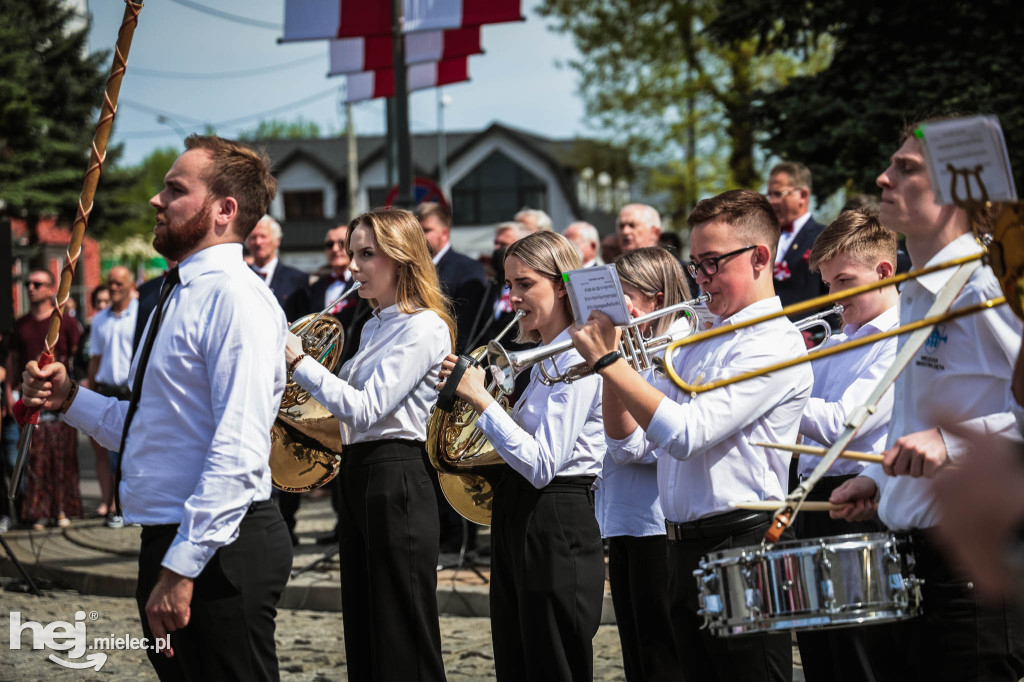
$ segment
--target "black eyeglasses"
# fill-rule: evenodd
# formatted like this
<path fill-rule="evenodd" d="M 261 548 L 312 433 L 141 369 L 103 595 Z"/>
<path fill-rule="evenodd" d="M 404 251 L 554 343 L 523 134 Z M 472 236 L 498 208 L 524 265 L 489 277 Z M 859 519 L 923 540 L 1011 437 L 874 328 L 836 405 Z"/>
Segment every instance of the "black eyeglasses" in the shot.
<path fill-rule="evenodd" d="M 30 281 L 32 280 L 26 282 L 26 286 L 29 288 L 41 288 L 49 286 L 49 282 Z"/>
<path fill-rule="evenodd" d="M 692 262 L 686 263 L 686 268 L 692 277 L 696 278 L 698 269 L 703 272 L 706 276 L 711 277 L 715 275 L 718 271 L 720 261 L 729 257 L 757 248 L 757 245 L 750 245 L 724 254 L 719 256 L 707 258 L 697 263 Z"/>
<path fill-rule="evenodd" d="M 335 245 L 344 250 L 345 245 L 345 240 L 328 240 L 324 242 L 324 249 L 332 249 Z"/>

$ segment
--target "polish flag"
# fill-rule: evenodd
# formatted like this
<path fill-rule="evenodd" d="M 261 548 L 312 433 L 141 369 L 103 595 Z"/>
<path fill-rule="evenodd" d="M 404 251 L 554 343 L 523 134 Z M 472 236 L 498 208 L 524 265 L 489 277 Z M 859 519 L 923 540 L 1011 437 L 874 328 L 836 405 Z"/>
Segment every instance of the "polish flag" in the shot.
<path fill-rule="evenodd" d="M 407 70 L 408 91 L 411 91 L 452 84 L 469 80 L 467 57 L 408 65 Z M 393 96 L 395 92 L 394 69 L 379 70 L 347 75 L 346 102 L 350 103 L 372 99 Z"/>
<path fill-rule="evenodd" d="M 449 59 L 482 53 L 479 26 L 441 31 L 427 31 L 404 35 L 406 63 L 411 64 Z M 389 36 L 369 36 L 337 40 L 330 41 L 330 76 L 358 72 L 393 68 L 393 39 Z"/>
<path fill-rule="evenodd" d="M 386 0 L 285 0 L 284 35 L 279 42 L 348 38 L 391 34 L 391 4 Z M 403 0 L 404 9 L 403 33 L 451 29 L 523 20 L 519 0 Z"/>

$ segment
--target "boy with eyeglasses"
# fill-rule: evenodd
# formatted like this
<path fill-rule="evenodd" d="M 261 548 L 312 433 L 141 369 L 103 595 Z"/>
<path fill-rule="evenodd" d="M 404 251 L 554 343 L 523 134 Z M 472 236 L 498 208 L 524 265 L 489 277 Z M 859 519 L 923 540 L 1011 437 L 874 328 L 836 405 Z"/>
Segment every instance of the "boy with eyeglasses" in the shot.
<path fill-rule="evenodd" d="M 789 455 L 750 445 L 759 441 L 793 442 L 813 384 L 810 366 L 802 364 L 761 377 L 694 395 L 684 392 L 665 378 L 655 378 L 651 385 L 616 354 L 619 333 L 606 316 L 595 312 L 585 325 L 572 331 L 575 346 L 604 378 L 603 413 L 609 448 L 637 460 L 649 455 L 657 457 L 659 490 L 669 539 L 669 590 L 676 652 L 686 680 L 790 680 L 792 672 L 791 640 L 789 633 L 720 638 L 701 628 L 703 617 L 698 615 L 698 590 L 693 574 L 702 556 L 716 548 L 759 544 L 770 524 L 770 513 L 731 510 L 730 503 L 757 500 L 783 500 L 788 486 Z M 716 316 L 714 327 L 731 325 L 782 310 L 773 286 L 772 269 L 780 231 L 778 220 L 764 196 L 747 190 L 733 190 L 699 202 L 689 217 L 692 261 L 687 266 L 703 291 L 713 296 L 707 307 Z M 781 317 L 679 349 L 672 361 L 676 372 L 691 384 L 715 381 L 805 354 L 803 336 L 787 318 Z"/>

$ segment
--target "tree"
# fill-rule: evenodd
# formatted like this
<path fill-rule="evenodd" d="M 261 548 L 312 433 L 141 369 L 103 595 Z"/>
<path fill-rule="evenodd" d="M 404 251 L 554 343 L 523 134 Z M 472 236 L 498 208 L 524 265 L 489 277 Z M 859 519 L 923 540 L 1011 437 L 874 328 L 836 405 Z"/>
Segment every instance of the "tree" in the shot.
<path fill-rule="evenodd" d="M 319 138 L 321 134 L 319 123 L 299 117 L 292 121 L 287 121 L 275 119 L 267 120 L 261 120 L 255 128 L 239 132 L 239 138 L 245 140 L 288 139 Z"/>
<path fill-rule="evenodd" d="M 670 211 L 688 210 L 701 196 L 739 185 L 751 188 L 762 183 L 752 116 L 753 97 L 757 88 L 784 83 L 792 74 L 822 66 L 821 50 L 816 50 L 812 60 L 798 60 L 783 54 L 757 55 L 754 41 L 746 37 L 712 43 L 704 29 L 726 6 L 722 0 L 606 0 L 597 4 L 588 0 L 543 0 L 538 13 L 555 20 L 554 30 L 570 33 L 583 58 L 569 64 L 580 76 L 580 87 L 589 117 L 631 147 L 638 161 L 656 168 L 657 183 L 672 194 Z"/>
<path fill-rule="evenodd" d="M 0 0 L 0 119 L 0 215 L 27 219 L 30 242 L 37 242 L 36 228 L 39 217 L 53 214 L 68 225 L 74 220 L 91 147 L 91 140 L 104 90 L 106 53 L 86 54 L 86 29 L 72 30 L 69 25 L 75 11 L 58 0 Z M 102 191 L 110 192 L 132 179 L 124 173 L 104 172 L 97 194 L 96 207 L 90 219 L 90 232 L 99 232 L 111 220 L 120 218 L 102 198 Z M 108 147 L 107 166 L 112 166 L 121 152 L 119 147 Z"/>
<path fill-rule="evenodd" d="M 797 4 L 773 0 L 739 0 L 709 26 L 714 37 L 721 41 L 751 40 L 760 55 L 798 52 L 827 32 L 837 45 L 831 63 L 822 71 L 792 79 L 784 88 L 760 91 L 754 109 L 756 127 L 765 133 L 764 146 L 777 155 L 806 163 L 813 172 L 815 193 L 820 199 L 841 188 L 856 192 L 878 192 L 874 181 L 895 148 L 897 136 L 904 124 L 923 117 L 948 112 L 998 114 L 1016 167 L 1016 181 L 1019 187 L 1024 177 L 1021 154 L 1024 150 L 1024 72 L 1020 67 L 1020 46 L 1024 39 L 1024 13 L 1016 0 L 986 0 L 970 3 L 959 0 L 914 0 L 898 3 L 875 0 L 812 0 Z"/>

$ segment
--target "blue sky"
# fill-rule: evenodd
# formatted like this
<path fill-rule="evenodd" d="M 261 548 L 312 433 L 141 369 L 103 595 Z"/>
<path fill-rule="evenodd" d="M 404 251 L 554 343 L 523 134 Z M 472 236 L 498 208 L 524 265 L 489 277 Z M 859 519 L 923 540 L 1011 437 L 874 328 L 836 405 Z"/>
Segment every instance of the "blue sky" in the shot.
<path fill-rule="evenodd" d="M 122 86 L 113 141 L 125 143 L 124 163 L 137 163 L 156 147 L 180 146 L 182 134 L 200 130 L 206 122 L 216 125 L 218 133 L 229 137 L 256 125 L 260 118 L 294 119 L 299 116 L 317 122 L 323 131 L 342 130 L 344 118 L 337 101 L 345 78 L 327 78 L 327 42 L 277 44 L 282 30 L 257 27 L 223 19 L 170 0 L 150 0 L 141 12 Z M 576 76 L 568 66 L 556 66 L 579 56 L 569 37 L 548 31 L 544 20 L 534 12 L 537 0 L 523 0 L 524 22 L 483 27 L 482 42 L 486 54 L 469 58 L 472 82 L 445 87 L 444 92 L 452 101 L 445 111 L 445 130 L 478 130 L 495 120 L 551 137 L 593 134 L 584 124 L 583 104 L 576 92 Z M 124 9 L 123 0 L 87 0 L 94 19 L 89 49 L 112 49 Z M 224 12 L 279 25 L 283 19 L 283 0 L 189 0 Z M 410 118 L 413 132 L 437 130 L 437 90 L 431 89 L 410 95 Z M 361 134 L 381 134 L 384 128 L 383 99 L 354 106 L 355 128 Z M 206 78 L 165 77 L 151 71 L 185 74 L 237 74 Z M 292 63 L 296 65 L 253 75 L 240 75 L 236 72 L 265 69 Z M 283 106 L 286 110 L 257 115 Z"/>

